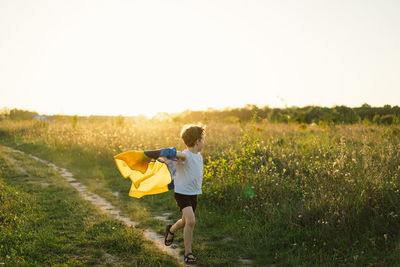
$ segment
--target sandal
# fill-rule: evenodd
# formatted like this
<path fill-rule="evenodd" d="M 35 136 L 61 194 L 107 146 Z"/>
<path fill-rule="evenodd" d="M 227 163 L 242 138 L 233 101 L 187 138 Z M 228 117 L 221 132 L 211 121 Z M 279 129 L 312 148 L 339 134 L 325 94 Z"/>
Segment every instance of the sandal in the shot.
<path fill-rule="evenodd" d="M 197 260 L 196 259 L 192 253 L 188 253 L 187 255 L 184 255 L 184 262 L 187 264 L 197 264 Z M 193 256 L 191 257 L 188 256 Z"/>
<path fill-rule="evenodd" d="M 165 244 L 166 246 L 170 246 L 173 242 L 174 238 L 174 233 L 170 232 L 170 227 L 171 229 L 172 225 L 167 225 L 166 230 L 165 240 Z M 172 235 L 172 239 L 166 239 L 168 238 L 168 234 Z"/>

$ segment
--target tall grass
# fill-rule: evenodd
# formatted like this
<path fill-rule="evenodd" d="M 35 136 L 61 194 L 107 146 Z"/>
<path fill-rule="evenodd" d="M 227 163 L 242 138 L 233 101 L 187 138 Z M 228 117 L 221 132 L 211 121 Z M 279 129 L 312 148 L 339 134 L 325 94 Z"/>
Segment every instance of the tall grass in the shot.
<path fill-rule="evenodd" d="M 252 212 L 265 216 L 266 221 L 318 231 L 321 235 L 347 235 L 352 239 L 370 230 L 375 242 L 385 243 L 388 237 L 397 236 L 400 221 L 398 217 L 400 205 L 400 141 L 398 128 L 391 128 L 357 126 L 340 126 L 326 129 L 314 128 L 307 130 L 299 130 L 287 127 L 277 130 L 268 126 L 264 129 L 258 128 L 248 129 L 237 144 L 233 144 L 230 153 L 225 153 L 223 157 L 207 161 L 204 187 L 206 197 L 221 205 L 233 205 L 240 209 L 248 209 Z"/>
<path fill-rule="evenodd" d="M 357 246 L 355 254 L 359 260 L 365 257 L 367 262 L 373 257 L 385 257 L 394 258 L 400 249 L 398 242 L 400 225 L 400 127 L 352 125 L 325 126 L 288 124 L 248 124 L 210 123 L 207 127 L 206 145 L 202 154 L 205 160 L 203 198 L 208 205 L 247 212 L 250 218 L 256 218 L 271 229 L 285 229 L 293 234 L 285 242 L 299 247 L 290 247 L 290 251 L 296 250 L 299 255 L 314 250 L 324 253 L 331 259 L 342 259 L 355 256 L 345 248 Z M 43 147 L 59 155 L 75 153 L 76 157 L 89 159 L 93 166 L 113 165 L 112 155 L 131 149 L 151 149 L 175 146 L 181 150 L 185 148 L 178 137 L 182 124 L 150 121 L 134 124 L 124 121 L 108 121 L 99 122 L 65 121 L 48 123 L 26 122 L 1 122 L 0 127 L 0 137 L 17 145 Z M 263 246 L 267 247 L 265 238 Z"/>

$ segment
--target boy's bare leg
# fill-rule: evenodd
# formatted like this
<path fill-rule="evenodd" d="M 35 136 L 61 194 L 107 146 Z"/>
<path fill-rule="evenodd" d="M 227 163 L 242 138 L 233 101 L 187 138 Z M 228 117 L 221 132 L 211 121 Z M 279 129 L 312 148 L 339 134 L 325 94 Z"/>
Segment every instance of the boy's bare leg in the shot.
<path fill-rule="evenodd" d="M 185 221 L 184 228 L 184 239 L 185 251 L 185 255 L 192 252 L 192 247 L 193 231 L 195 223 L 195 216 L 193 210 L 191 206 L 187 207 L 186 207 L 182 210 L 184 221 Z"/>
<path fill-rule="evenodd" d="M 170 228 L 170 232 L 174 233 L 178 230 L 184 228 L 184 239 L 185 251 L 185 255 L 192 252 L 192 248 L 191 248 L 193 236 L 193 231 L 195 223 L 195 216 L 193 210 L 191 206 L 187 207 L 182 210 L 183 215 L 181 219 L 180 219 Z M 169 233 L 168 237 L 169 241 L 172 237 Z"/>
<path fill-rule="evenodd" d="M 183 215 L 182 214 L 182 218 L 177 221 L 170 229 L 170 232 L 174 233 L 178 230 L 182 228 L 184 228 L 185 224 L 185 219 Z M 169 233 L 168 238 L 169 241 L 170 239 L 171 241 L 172 237 Z"/>

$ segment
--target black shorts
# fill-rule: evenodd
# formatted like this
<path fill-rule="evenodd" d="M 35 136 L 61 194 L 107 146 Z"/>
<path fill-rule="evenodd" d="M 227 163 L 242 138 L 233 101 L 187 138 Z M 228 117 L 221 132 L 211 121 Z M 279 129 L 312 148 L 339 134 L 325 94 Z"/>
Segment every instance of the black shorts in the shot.
<path fill-rule="evenodd" d="M 180 211 L 186 207 L 191 206 L 193 210 L 193 212 L 195 212 L 197 204 L 197 195 L 186 195 L 178 193 L 175 193 L 175 199 L 180 209 Z"/>

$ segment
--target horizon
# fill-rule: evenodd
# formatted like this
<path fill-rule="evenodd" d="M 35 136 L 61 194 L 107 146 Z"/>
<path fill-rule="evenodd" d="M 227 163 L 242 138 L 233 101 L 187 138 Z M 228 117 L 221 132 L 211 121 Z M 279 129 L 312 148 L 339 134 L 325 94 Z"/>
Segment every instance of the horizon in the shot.
<path fill-rule="evenodd" d="M 381 106 L 374 106 L 367 103 L 363 103 L 362 105 L 356 106 L 337 105 L 329 106 L 310 105 L 302 106 L 288 106 L 272 107 L 267 105 L 261 106 L 253 104 L 247 104 L 243 106 L 231 107 L 215 108 L 209 107 L 205 109 L 201 110 L 191 110 L 189 109 L 178 112 L 174 112 L 172 113 L 161 111 L 151 116 L 144 114 L 130 115 L 116 114 L 112 115 L 108 114 L 87 114 L 89 115 L 81 114 L 65 114 L 54 113 L 56 114 L 41 113 L 35 110 L 22 109 L 18 108 L 2 107 L 0 109 L 0 115 L 15 109 L 34 113 L 38 113 L 39 116 L 69 116 L 88 117 L 92 116 L 107 117 L 115 117 L 119 116 L 128 117 L 140 117 L 142 116 L 148 119 L 152 119 L 158 115 L 166 114 L 171 115 L 175 115 L 183 113 L 188 111 L 191 112 L 196 112 L 219 111 L 227 111 L 235 109 L 244 109 L 248 107 L 252 107 L 255 106 L 260 109 L 268 108 L 273 109 L 301 109 L 309 107 L 332 108 L 343 106 L 352 109 L 356 108 L 360 108 L 366 105 L 370 106 L 372 108 L 384 108 L 385 106 L 389 106 L 392 108 L 399 107 L 400 105 L 395 105 L 385 104 Z"/>

